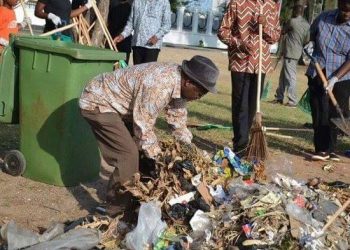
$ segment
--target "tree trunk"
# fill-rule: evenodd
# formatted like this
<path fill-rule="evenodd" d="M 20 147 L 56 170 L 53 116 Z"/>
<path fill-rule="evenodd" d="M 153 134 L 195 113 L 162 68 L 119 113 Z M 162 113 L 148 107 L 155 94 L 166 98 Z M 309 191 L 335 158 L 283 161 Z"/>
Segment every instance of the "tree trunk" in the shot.
<path fill-rule="evenodd" d="M 91 40 L 93 45 L 99 47 L 102 43 L 104 40 L 104 34 L 100 23 L 96 19 L 96 23 L 93 31 Z M 101 0 L 97 5 L 102 17 L 103 17 L 105 22 L 107 22 L 107 20 L 109 9 L 110 0 Z"/>

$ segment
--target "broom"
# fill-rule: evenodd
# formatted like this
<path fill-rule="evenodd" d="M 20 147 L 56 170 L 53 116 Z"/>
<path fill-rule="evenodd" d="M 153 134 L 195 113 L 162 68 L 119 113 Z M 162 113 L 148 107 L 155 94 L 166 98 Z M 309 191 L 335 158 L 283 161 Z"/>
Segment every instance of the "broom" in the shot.
<path fill-rule="evenodd" d="M 264 161 L 267 157 L 268 152 L 267 151 L 267 145 L 264 133 L 262 127 L 262 114 L 260 110 L 261 81 L 262 65 L 262 24 L 259 24 L 259 53 L 258 74 L 258 78 L 256 108 L 256 113 L 254 122 L 250 131 L 250 139 L 248 147 L 248 153 L 247 158 L 249 161 L 253 160 L 260 161 Z M 260 15 L 262 15 L 262 6 L 260 6 Z"/>

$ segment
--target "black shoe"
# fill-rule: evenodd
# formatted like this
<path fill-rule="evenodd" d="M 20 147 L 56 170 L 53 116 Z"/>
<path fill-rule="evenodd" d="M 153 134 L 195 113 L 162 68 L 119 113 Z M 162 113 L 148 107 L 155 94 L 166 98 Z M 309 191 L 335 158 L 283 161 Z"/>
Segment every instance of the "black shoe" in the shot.
<path fill-rule="evenodd" d="M 269 102 L 272 104 L 279 104 L 283 105 L 283 101 L 281 100 L 275 99 Z"/>
<path fill-rule="evenodd" d="M 331 156 L 327 153 L 323 152 L 319 152 L 315 154 L 311 157 L 312 160 L 317 161 L 327 161 L 330 157 Z"/>
<path fill-rule="evenodd" d="M 331 161 L 340 162 L 340 160 L 339 156 L 334 153 L 330 153 L 329 156 L 329 158 Z"/>

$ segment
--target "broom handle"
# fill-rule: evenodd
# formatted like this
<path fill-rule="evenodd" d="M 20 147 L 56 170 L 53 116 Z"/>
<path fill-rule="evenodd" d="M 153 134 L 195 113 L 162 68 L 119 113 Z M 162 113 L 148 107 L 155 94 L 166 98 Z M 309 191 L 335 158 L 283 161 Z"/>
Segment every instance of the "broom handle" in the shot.
<path fill-rule="evenodd" d="M 23 9 L 23 11 L 25 18 L 28 18 L 28 14 L 25 7 L 23 0 L 20 0 L 20 3 Z M 32 27 L 30 23 L 28 23 L 28 27 L 30 31 L 31 35 L 32 36 L 33 36 L 33 32 Z"/>
<path fill-rule="evenodd" d="M 259 113 L 260 113 L 260 101 L 261 83 L 262 65 L 262 28 L 263 30 L 262 24 L 260 24 L 258 25 L 259 29 L 259 53 L 258 70 L 258 80 L 257 93 L 257 97 L 256 112 Z M 262 5 L 260 5 L 259 15 L 262 15 Z"/>
<path fill-rule="evenodd" d="M 56 33 L 61 32 L 65 30 L 67 30 L 79 24 L 77 23 L 71 23 L 71 24 L 55 29 L 45 33 L 40 34 L 39 36 L 48 36 Z"/>
<path fill-rule="evenodd" d="M 263 127 L 263 130 L 270 131 L 290 131 L 294 132 L 292 131 L 299 132 L 312 132 L 313 130 L 314 129 L 300 128 L 287 128 L 271 127 Z"/>
<path fill-rule="evenodd" d="M 339 208 L 336 212 L 327 223 L 323 228 L 322 230 L 323 232 L 327 230 L 330 225 L 331 227 L 331 225 L 340 214 L 350 205 L 350 197 L 343 205 L 343 206 Z"/>
<path fill-rule="evenodd" d="M 343 123 L 343 125 L 344 123 L 346 128 L 347 126 L 347 122 L 346 122 L 343 114 L 341 109 L 340 108 L 338 103 L 332 91 L 327 91 L 329 97 L 332 103 L 336 109 Z M 314 63 L 317 72 L 322 81 L 323 85 L 324 88 L 326 89 L 328 85 L 328 82 L 323 72 L 319 63 L 317 62 Z"/>

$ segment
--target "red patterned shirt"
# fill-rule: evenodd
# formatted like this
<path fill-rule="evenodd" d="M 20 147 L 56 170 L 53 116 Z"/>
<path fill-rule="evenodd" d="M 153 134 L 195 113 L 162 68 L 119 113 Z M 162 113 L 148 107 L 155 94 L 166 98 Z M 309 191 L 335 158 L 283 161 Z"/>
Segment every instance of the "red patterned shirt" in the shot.
<path fill-rule="evenodd" d="M 187 118 L 186 101 L 181 98 L 181 66 L 171 63 L 155 63 L 140 64 L 135 66 L 99 75 L 90 81 L 82 93 L 79 103 L 81 109 L 88 110 L 94 110 L 97 106 L 101 113 L 112 112 L 116 112 L 120 114 L 124 120 L 132 120 L 136 143 L 141 151 L 142 149 L 148 157 L 153 158 L 157 156 L 161 151 L 154 130 L 154 126 L 157 118 L 162 111 L 165 110 L 166 119 L 176 139 L 187 143 L 191 143 L 192 135 L 186 126 Z"/>
<path fill-rule="evenodd" d="M 280 30 L 278 12 L 276 4 L 273 0 L 267 0 L 263 1 L 259 0 L 231 0 L 223 19 L 218 34 L 219 39 L 228 46 L 229 69 L 236 72 L 257 73 L 258 69 L 259 45 L 258 18 L 260 10 L 260 5 L 262 5 L 262 13 L 266 18 L 266 24 L 263 28 L 263 62 L 262 69 L 263 73 L 267 73 L 272 69 L 269 49 L 270 45 L 278 41 L 280 37 Z M 251 54 L 245 49 L 248 44 L 252 45 L 254 49 Z"/>

